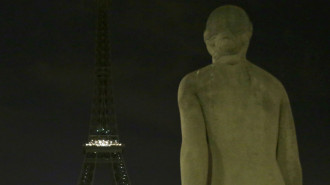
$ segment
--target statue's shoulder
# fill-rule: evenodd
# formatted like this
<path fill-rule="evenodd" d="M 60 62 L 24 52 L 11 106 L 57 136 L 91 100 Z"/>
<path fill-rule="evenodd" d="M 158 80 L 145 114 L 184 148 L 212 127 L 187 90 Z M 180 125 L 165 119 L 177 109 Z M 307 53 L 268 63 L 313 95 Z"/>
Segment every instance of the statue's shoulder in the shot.
<path fill-rule="evenodd" d="M 179 92 L 181 89 L 181 91 L 185 90 L 186 91 L 192 91 L 196 90 L 197 85 L 198 87 L 198 82 L 200 81 L 201 77 L 206 76 L 210 70 L 211 66 L 210 68 L 211 65 L 207 65 L 207 66 L 201 68 L 197 70 L 191 72 L 185 75 L 182 79 L 179 86 Z"/>
<path fill-rule="evenodd" d="M 196 70 L 189 73 L 184 76 L 181 81 L 180 84 L 184 85 L 187 84 L 191 85 L 194 84 L 196 85 L 200 79 L 201 78 L 204 76 L 208 75 L 211 69 L 211 64 L 208 65 Z"/>
<path fill-rule="evenodd" d="M 187 95 L 195 93 L 194 92 L 195 81 L 194 72 L 192 72 L 187 74 L 181 79 L 178 90 L 178 99 L 179 103 L 184 100 Z"/>
<path fill-rule="evenodd" d="M 278 79 L 273 75 L 264 69 L 250 62 L 249 61 L 249 66 L 251 74 L 250 74 L 254 79 L 256 81 L 261 84 L 266 85 L 266 86 L 274 88 L 281 91 L 285 90 L 283 85 L 279 79 Z"/>

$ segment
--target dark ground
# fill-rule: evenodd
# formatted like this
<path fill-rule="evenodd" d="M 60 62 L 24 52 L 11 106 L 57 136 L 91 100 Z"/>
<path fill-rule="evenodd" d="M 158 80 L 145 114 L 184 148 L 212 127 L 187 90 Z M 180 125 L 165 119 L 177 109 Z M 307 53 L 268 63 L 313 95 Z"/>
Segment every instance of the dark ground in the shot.
<path fill-rule="evenodd" d="M 129 175 L 133 185 L 180 185 L 179 156 L 181 138 L 179 116 L 176 97 L 179 81 L 187 73 L 210 63 L 211 59 L 206 50 L 202 38 L 204 27 L 208 14 L 219 5 L 228 4 L 240 5 L 247 11 L 254 25 L 254 32 L 247 58 L 276 76 L 285 86 L 290 97 L 295 120 L 305 185 L 323 185 L 330 184 L 329 109 L 329 13 L 325 1 L 277 1 L 242 1 L 142 0 L 136 1 L 132 0 L 120 1 L 113 0 L 111 12 L 111 38 L 113 59 L 115 100 L 121 137 L 127 148 L 125 153 Z M 71 185 L 76 183 L 82 162 L 82 144 L 87 138 L 90 107 L 93 89 L 94 41 L 94 13 L 83 9 L 82 0 L 32 1 L 13 1 L 5 0 L 0 3 L 0 104 L 0 137 L 1 151 L 0 184 L 13 185 Z"/>

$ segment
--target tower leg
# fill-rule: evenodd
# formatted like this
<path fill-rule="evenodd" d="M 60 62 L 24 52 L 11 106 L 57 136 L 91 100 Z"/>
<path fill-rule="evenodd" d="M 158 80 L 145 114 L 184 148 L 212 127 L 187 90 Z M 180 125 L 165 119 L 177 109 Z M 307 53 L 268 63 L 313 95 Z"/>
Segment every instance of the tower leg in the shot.
<path fill-rule="evenodd" d="M 130 185 L 130 182 L 128 178 L 126 167 L 124 162 L 123 155 L 121 152 L 115 152 L 117 153 L 112 153 L 111 158 L 112 156 L 112 166 L 114 174 L 115 182 L 116 180 L 117 185 Z"/>
<path fill-rule="evenodd" d="M 96 167 L 96 160 L 93 161 L 95 162 L 91 162 L 89 157 L 89 161 L 87 162 L 88 155 L 86 154 L 83 164 L 82 169 L 79 180 L 77 185 L 92 185 L 93 183 L 94 175 Z"/>

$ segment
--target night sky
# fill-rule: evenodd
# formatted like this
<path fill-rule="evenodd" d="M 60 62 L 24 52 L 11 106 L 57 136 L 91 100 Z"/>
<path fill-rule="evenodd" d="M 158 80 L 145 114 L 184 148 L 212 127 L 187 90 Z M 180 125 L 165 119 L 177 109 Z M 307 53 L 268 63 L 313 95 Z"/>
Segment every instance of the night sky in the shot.
<path fill-rule="evenodd" d="M 128 172 L 133 185 L 180 185 L 179 157 L 181 140 L 181 134 L 177 98 L 178 85 L 182 77 L 189 72 L 210 64 L 211 60 L 203 42 L 203 32 L 207 17 L 212 10 L 223 4 L 239 5 L 247 11 L 254 25 L 254 30 L 247 58 L 252 62 L 273 74 L 284 84 L 290 98 L 294 116 L 305 185 L 330 185 L 330 156 L 329 135 L 330 131 L 329 106 L 329 8 L 324 1 L 297 1 L 265 0 L 243 1 L 143 0 L 113 0 L 110 21 L 114 86 L 117 117 L 121 139 L 126 145 L 125 156 Z M 0 184 L 13 185 L 76 185 L 83 159 L 82 144 L 87 141 L 88 128 L 94 83 L 93 69 L 94 61 L 95 17 L 89 2 L 84 5 L 82 0 L 59 0 L 53 1 L 37 0 L 31 1 L 5 0 L 0 3 L 0 134 Z"/>

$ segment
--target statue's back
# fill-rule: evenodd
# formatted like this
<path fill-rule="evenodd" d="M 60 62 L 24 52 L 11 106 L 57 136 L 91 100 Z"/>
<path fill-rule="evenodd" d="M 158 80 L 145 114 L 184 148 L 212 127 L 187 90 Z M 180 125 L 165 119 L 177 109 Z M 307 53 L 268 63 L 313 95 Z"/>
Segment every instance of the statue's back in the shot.
<path fill-rule="evenodd" d="M 208 66 L 190 75 L 195 75 L 196 92 L 203 111 L 206 126 L 208 143 L 211 159 L 211 185 L 235 185 L 239 184 L 250 185 L 285 185 L 280 170 L 276 160 L 276 152 L 279 121 L 279 116 L 280 104 L 284 89 L 278 80 L 265 71 L 248 62 L 236 65 L 214 64 Z"/>

